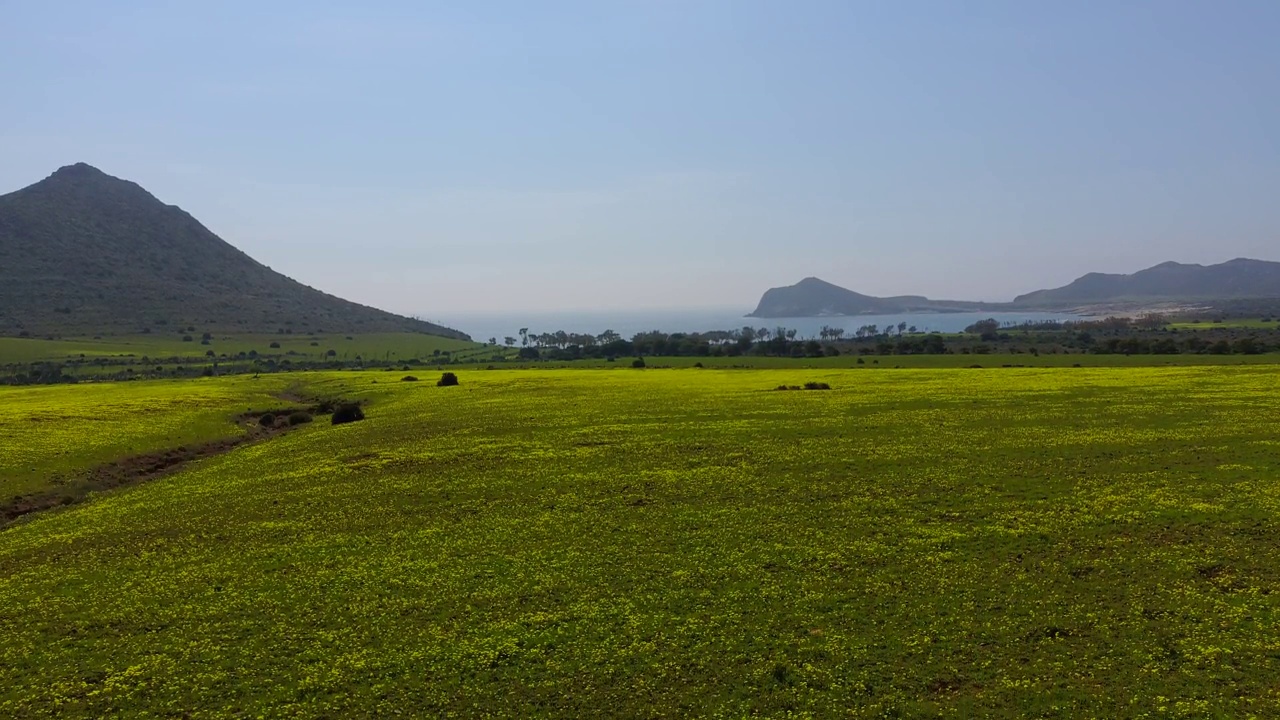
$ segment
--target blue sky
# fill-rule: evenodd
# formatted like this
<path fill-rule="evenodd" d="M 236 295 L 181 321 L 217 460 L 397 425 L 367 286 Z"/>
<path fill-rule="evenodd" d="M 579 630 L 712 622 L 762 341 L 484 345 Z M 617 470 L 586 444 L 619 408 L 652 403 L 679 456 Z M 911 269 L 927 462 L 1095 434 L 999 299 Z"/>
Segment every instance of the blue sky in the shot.
<path fill-rule="evenodd" d="M 480 311 L 702 306 L 752 307 L 762 291 L 812 274 L 862 292 L 992 300 L 1067 282 L 1088 270 L 1129 272 L 1166 260 L 1211 263 L 1241 256 L 1280 260 L 1280 4 L 1271 0 L 1006 2 L 666 0 L 575 2 L 233 2 L 6 3 L 0 28 L 0 192 L 20 188 L 78 160 L 139 183 L 271 267 L 316 287 L 393 310 L 430 316 Z"/>

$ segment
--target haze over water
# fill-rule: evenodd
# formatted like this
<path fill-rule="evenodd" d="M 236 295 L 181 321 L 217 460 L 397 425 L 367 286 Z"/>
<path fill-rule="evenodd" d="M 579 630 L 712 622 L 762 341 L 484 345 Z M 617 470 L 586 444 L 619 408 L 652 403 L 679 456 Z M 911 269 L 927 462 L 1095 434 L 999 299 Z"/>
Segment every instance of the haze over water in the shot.
<path fill-rule="evenodd" d="M 483 342 L 495 337 L 501 344 L 506 336 L 517 337 L 520 328 L 528 328 L 530 333 L 565 332 L 598 334 L 611 329 L 628 339 L 637 333 L 658 330 L 669 333 L 740 329 L 745 326 L 773 328 L 780 326 L 797 330 L 798 337 L 815 339 L 823 326 L 844 328 L 846 335 L 851 336 L 860 326 L 873 325 L 883 328 L 904 322 L 922 332 L 957 332 L 980 319 L 993 318 L 1003 323 L 1019 324 L 1031 320 L 1074 320 L 1082 318 L 1072 314 L 1037 312 L 1007 313 L 930 313 L 789 318 L 746 318 L 744 310 L 731 308 L 702 308 L 698 309 L 656 309 L 631 311 L 494 313 L 458 314 L 439 317 L 426 315 L 422 318 L 471 334 L 473 339 Z"/>

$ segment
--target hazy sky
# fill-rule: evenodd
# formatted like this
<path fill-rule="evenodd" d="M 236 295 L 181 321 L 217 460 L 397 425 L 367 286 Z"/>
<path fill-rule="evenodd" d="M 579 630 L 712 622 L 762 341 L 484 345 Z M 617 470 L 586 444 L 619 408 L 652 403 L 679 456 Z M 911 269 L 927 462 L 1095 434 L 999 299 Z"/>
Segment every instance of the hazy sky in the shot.
<path fill-rule="evenodd" d="M 0 2 L 0 193 L 38 181 L 62 165 L 83 161 L 135 182 L 190 212 L 228 241 L 290 277 L 352 299 L 426 317 L 487 310 L 754 305 L 763 290 L 814 275 L 865 293 L 1001 300 L 1094 270 L 1130 272 L 1168 259 L 1208 263 L 1243 256 L 1280 260 L 1280 2 L 1150 0 L 787 2 L 672 0 L 554 2 L 76 2 Z"/>

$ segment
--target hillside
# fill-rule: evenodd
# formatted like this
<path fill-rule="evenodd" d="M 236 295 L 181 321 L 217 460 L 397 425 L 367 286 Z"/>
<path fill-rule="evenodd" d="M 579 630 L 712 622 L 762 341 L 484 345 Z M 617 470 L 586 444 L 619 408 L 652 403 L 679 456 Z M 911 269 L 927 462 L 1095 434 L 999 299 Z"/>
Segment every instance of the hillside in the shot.
<path fill-rule="evenodd" d="M 756 309 L 748 316 L 764 318 L 807 317 L 920 312 L 960 312 L 989 308 L 990 304 L 956 301 L 939 301 L 920 296 L 877 297 L 860 294 L 814 277 L 809 277 L 792 286 L 773 288 L 765 292 Z"/>
<path fill-rule="evenodd" d="M 419 332 L 459 339 L 470 339 L 458 331 L 356 304 L 310 288 L 268 268 L 219 238 L 182 209 L 162 203 L 137 184 L 110 176 L 90 166 L 79 164 L 62 168 L 45 180 L 0 198 L 0 335 L 77 335 L 175 331 L 188 325 L 206 331 L 257 333 L 290 330 L 339 333 Z"/>
<path fill-rule="evenodd" d="M 1168 262 L 1131 274 L 1089 273 L 1062 287 L 1033 292 L 1016 297 L 1013 304 L 1030 307 L 1061 306 L 1122 300 L 1202 300 L 1280 297 L 1280 263 L 1241 258 L 1210 266 Z"/>

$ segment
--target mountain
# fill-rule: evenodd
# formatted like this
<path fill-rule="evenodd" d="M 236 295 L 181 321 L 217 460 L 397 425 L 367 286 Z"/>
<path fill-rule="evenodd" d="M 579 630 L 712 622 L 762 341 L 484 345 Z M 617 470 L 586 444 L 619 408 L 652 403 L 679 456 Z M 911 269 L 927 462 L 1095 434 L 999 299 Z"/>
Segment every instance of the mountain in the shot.
<path fill-rule="evenodd" d="M 1202 300 L 1280 297 L 1280 263 L 1241 258 L 1210 266 L 1168 262 L 1131 274 L 1089 273 L 1060 288 L 1036 291 L 1016 297 L 1013 304 L 1026 307 L 1065 306 L 1112 301 L 1151 300 Z"/>
<path fill-rule="evenodd" d="M 301 284 L 262 265 L 218 237 L 180 208 L 162 203 L 138 185 L 108 175 L 86 164 L 63 167 L 41 182 L 0 197 L 0 334 L 133 334 L 143 330 L 194 326 L 201 331 L 276 332 L 281 329 L 331 333 L 418 332 L 469 340 L 458 331 L 346 301 Z"/>
<path fill-rule="evenodd" d="M 810 276 L 791 286 L 774 288 L 765 292 L 755 310 L 747 316 L 764 318 L 802 317 L 905 313 L 914 312 L 957 312 L 981 310 L 994 306 L 990 304 L 957 301 L 933 300 L 920 296 L 875 297 L 861 294 Z"/>

